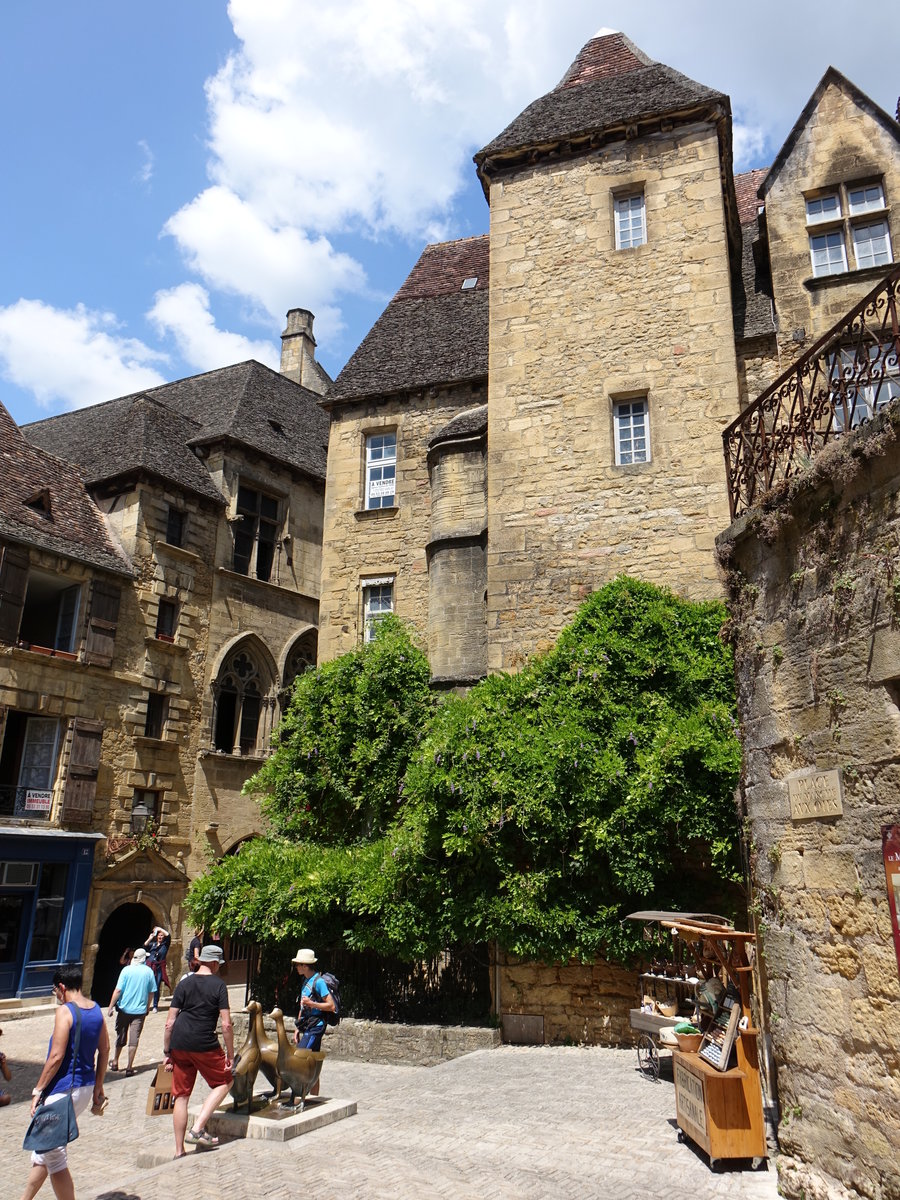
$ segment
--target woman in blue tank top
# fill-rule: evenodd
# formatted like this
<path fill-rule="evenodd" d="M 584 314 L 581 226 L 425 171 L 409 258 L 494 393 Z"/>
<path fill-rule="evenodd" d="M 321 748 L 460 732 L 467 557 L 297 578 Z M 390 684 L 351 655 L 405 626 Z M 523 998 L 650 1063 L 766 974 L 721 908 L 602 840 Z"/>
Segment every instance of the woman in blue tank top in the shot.
<path fill-rule="evenodd" d="M 32 1096 L 32 1115 L 39 1104 L 60 1102 L 72 1087 L 72 1099 L 76 1114 L 80 1115 L 91 1102 L 102 1110 L 105 1099 L 103 1084 L 109 1053 L 109 1038 L 101 1008 L 82 994 L 82 972 L 80 966 L 62 966 L 53 976 L 53 993 L 59 1005 L 46 1061 Z M 60 1200 L 74 1196 L 74 1187 L 67 1163 L 67 1146 L 62 1146 L 43 1153 L 31 1153 L 32 1166 L 22 1200 L 32 1200 L 48 1176 L 53 1175 L 53 1190 Z M 73 1065 L 76 1025 L 79 1015 L 81 1027 L 78 1052 Z"/>

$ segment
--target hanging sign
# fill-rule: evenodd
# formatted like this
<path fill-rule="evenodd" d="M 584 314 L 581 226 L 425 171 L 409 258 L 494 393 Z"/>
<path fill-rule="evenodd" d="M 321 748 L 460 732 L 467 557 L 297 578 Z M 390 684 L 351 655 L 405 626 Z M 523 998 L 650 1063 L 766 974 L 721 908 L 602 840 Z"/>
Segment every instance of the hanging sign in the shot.
<path fill-rule="evenodd" d="M 900 824 L 882 826 L 883 859 L 885 870 L 889 906 L 894 944 L 898 963 L 898 974 L 900 974 Z"/>
<path fill-rule="evenodd" d="M 52 797 L 52 791 L 46 790 L 42 790 L 28 789 L 25 794 L 25 810 L 28 812 L 42 812 L 49 813 L 51 807 Z"/>

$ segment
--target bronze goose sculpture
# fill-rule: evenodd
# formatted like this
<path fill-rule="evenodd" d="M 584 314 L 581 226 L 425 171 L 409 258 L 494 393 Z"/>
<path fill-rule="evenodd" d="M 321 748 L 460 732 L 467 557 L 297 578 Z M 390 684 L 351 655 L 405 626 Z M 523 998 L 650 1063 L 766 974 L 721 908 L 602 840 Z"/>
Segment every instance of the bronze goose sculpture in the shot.
<path fill-rule="evenodd" d="M 235 1056 L 231 1089 L 235 1112 L 241 1105 L 246 1103 L 248 1116 L 251 1115 L 254 1085 L 262 1062 L 261 1050 L 257 1040 L 257 1030 L 255 1025 L 254 1014 L 248 1005 L 250 1015 L 246 1040 Z"/>
<path fill-rule="evenodd" d="M 306 1098 L 319 1077 L 325 1056 L 324 1052 L 316 1052 L 292 1046 L 287 1037 L 282 1010 L 276 1008 L 270 1013 L 275 1023 L 278 1042 L 278 1072 L 282 1080 L 291 1091 L 291 1107 L 298 1094 L 300 1098 L 300 1112 L 304 1108 Z"/>
<path fill-rule="evenodd" d="M 263 1018 L 262 1006 L 258 1001 L 252 1000 L 247 1007 L 254 1025 L 256 1041 L 260 1050 L 260 1070 L 273 1089 L 271 1099 L 279 1099 L 282 1089 L 282 1082 L 278 1070 L 278 1043 L 270 1039 L 266 1033 Z"/>

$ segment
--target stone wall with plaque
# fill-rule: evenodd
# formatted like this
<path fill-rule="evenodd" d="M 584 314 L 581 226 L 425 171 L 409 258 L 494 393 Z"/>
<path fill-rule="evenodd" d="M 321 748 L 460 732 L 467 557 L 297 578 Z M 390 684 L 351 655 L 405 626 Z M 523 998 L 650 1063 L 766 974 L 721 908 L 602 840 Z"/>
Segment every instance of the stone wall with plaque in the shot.
<path fill-rule="evenodd" d="M 728 561 L 745 760 L 741 799 L 749 848 L 763 985 L 756 992 L 768 1000 L 761 1021 L 780 1108 L 779 1181 L 783 1195 L 900 1198 L 896 1148 L 900 1143 L 900 1108 L 897 1103 L 897 1048 L 900 1044 L 900 983 L 882 853 L 882 828 L 900 825 L 900 586 L 894 573 L 900 541 L 900 413 L 895 405 L 820 456 L 820 462 L 762 514 L 740 519 L 719 540 L 720 556 Z"/>

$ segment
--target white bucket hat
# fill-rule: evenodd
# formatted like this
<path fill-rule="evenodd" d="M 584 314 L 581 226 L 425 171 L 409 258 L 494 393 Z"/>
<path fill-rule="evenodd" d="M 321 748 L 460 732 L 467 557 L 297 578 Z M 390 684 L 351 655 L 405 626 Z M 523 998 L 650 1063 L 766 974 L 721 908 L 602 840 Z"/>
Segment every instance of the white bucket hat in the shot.
<path fill-rule="evenodd" d="M 313 965 L 317 963 L 317 959 L 313 950 L 308 948 L 300 948 L 292 960 L 293 964 Z"/>
<path fill-rule="evenodd" d="M 133 951 L 132 961 L 138 963 L 144 963 L 147 957 L 146 952 L 143 948 L 139 948 Z"/>

